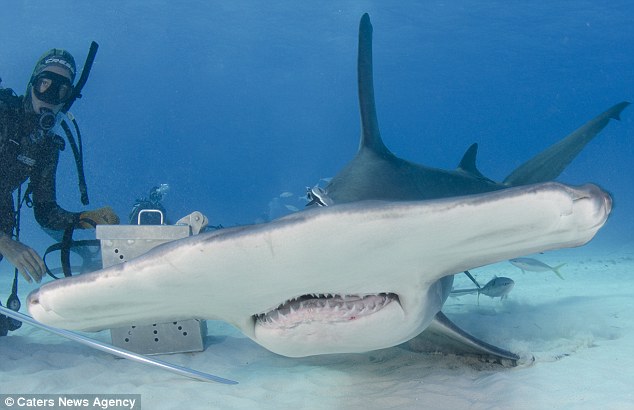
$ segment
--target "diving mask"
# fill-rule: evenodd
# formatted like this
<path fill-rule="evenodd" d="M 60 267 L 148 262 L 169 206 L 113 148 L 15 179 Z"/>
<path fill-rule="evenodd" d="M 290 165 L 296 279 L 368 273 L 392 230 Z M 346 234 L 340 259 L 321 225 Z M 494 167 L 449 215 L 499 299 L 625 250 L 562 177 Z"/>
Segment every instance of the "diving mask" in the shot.
<path fill-rule="evenodd" d="M 35 97 L 48 104 L 57 105 L 67 102 L 73 93 L 73 87 L 71 81 L 67 77 L 48 71 L 44 71 L 34 77 L 31 83 L 32 85 Z"/>

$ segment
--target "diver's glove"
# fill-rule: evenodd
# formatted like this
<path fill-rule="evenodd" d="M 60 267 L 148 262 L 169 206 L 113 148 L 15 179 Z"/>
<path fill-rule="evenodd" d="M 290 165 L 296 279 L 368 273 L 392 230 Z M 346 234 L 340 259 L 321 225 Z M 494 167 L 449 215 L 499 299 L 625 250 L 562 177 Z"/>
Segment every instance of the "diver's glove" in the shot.
<path fill-rule="evenodd" d="M 82 229 L 89 229 L 94 228 L 94 225 L 116 225 L 120 223 L 120 219 L 114 211 L 110 206 L 107 206 L 90 211 L 81 212 L 78 227 Z"/>

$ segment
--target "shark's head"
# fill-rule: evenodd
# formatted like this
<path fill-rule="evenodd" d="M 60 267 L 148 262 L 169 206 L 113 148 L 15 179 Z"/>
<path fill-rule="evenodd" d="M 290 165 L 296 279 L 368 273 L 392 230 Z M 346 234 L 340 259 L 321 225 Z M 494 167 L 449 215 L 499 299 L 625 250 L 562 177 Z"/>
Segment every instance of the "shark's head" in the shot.
<path fill-rule="evenodd" d="M 367 201 L 309 210 L 267 223 L 221 230 L 163 244 L 130 261 L 98 271 L 45 284 L 28 297 L 28 308 L 35 320 L 72 330 L 90 331 L 136 324 L 140 325 L 192 318 L 220 320 L 233 324 L 258 343 L 276 353 L 294 357 L 330 353 L 364 352 L 396 345 L 415 336 L 427 327 L 440 309 L 451 288 L 451 275 L 472 268 L 540 251 L 581 245 L 590 240 L 605 222 L 611 209 L 611 198 L 598 187 L 590 185 L 575 188 L 555 183 L 547 183 L 477 195 L 430 201 L 382 202 Z M 166 303 L 166 298 L 178 298 L 179 303 Z"/>

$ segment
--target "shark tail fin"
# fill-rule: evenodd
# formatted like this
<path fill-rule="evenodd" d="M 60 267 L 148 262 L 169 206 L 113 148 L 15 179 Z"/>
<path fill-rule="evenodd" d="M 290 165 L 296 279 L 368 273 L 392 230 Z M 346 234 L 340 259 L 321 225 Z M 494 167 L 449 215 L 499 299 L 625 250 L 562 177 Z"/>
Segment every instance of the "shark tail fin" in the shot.
<path fill-rule="evenodd" d="M 561 264 L 556 266 L 552 268 L 553 271 L 560 279 L 565 280 L 561 273 L 558 271 L 567 263 L 563 263 Z"/>
<path fill-rule="evenodd" d="M 372 34 L 373 30 L 369 15 L 366 12 L 361 18 L 359 30 L 358 59 L 357 63 L 358 73 L 358 87 L 361 121 L 361 137 L 359 149 L 366 148 L 370 149 L 380 154 L 392 154 L 383 143 L 379 128 L 374 95 L 373 78 L 372 39 Z"/>
<path fill-rule="evenodd" d="M 504 184 L 508 186 L 518 186 L 555 180 L 561 173 L 594 137 L 609 123 L 610 119 L 620 119 L 620 113 L 631 103 L 624 101 L 613 106 L 586 123 L 560 141 L 538 154 L 521 165 L 505 178 Z"/>

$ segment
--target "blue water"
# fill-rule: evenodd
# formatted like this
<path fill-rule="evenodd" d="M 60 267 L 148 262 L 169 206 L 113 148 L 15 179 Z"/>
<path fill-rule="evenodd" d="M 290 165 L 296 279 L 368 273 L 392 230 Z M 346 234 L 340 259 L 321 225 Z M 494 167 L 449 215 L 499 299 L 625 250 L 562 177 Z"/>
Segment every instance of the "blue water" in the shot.
<path fill-rule="evenodd" d="M 479 167 L 489 178 L 501 180 L 522 162 L 614 104 L 634 97 L 633 3 L 624 0 L 607 2 L 579 1 L 449 1 L 261 2 L 233 1 L 108 1 L 4 2 L 0 30 L 0 74 L 4 86 L 23 90 L 38 56 L 50 47 L 70 49 L 81 66 L 92 39 L 101 45 L 83 97 L 72 109 L 82 128 L 91 206 L 112 205 L 125 221 L 135 199 L 160 182 L 172 186 L 165 202 L 170 217 L 178 218 L 198 209 L 215 224 L 242 224 L 276 216 L 268 204 L 283 191 L 295 194 L 283 201 L 301 208 L 303 189 L 337 173 L 355 153 L 358 143 L 359 125 L 356 89 L 356 57 L 358 21 L 363 12 L 369 12 L 374 26 L 375 85 L 380 127 L 387 147 L 403 158 L 441 168 L 454 168 L 471 142 L 480 142 Z M 634 248 L 633 188 L 634 108 L 626 108 L 621 122 L 612 122 L 559 178 L 573 184 L 594 181 L 614 194 L 616 205 L 613 216 L 595 241 Z M 65 150 L 58 174 L 59 201 L 68 209 L 81 210 L 71 151 Z M 24 234 L 37 239 L 40 231 L 27 223 Z"/>

